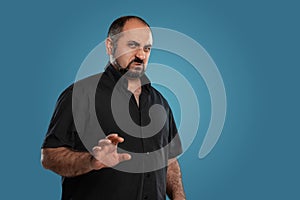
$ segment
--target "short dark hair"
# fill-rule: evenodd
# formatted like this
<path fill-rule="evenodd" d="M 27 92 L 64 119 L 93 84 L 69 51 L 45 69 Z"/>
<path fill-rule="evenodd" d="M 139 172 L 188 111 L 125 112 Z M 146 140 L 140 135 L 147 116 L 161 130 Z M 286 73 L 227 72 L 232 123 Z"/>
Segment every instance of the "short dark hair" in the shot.
<path fill-rule="evenodd" d="M 140 21 L 150 28 L 149 24 L 143 19 L 141 17 L 135 16 L 123 16 L 113 21 L 109 28 L 108 32 L 107 37 L 111 37 L 113 40 L 113 36 L 117 36 L 119 34 L 123 31 L 123 26 L 124 28 L 125 23 L 131 19 L 136 19 Z"/>

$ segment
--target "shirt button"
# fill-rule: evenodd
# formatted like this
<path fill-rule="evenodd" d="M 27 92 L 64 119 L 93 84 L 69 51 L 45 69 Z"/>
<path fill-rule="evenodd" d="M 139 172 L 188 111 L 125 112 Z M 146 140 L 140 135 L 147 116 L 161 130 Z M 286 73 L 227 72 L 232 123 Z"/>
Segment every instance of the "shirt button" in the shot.
<path fill-rule="evenodd" d="M 146 176 L 148 179 L 150 177 L 150 173 L 147 173 Z"/>
<path fill-rule="evenodd" d="M 151 153 L 148 152 L 145 154 L 149 155 Z"/>

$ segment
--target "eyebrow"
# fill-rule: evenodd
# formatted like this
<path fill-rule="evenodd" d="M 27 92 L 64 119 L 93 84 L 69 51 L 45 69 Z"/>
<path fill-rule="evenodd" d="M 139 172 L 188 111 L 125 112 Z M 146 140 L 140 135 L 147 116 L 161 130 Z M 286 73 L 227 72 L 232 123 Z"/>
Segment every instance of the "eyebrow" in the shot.
<path fill-rule="evenodd" d="M 136 46 L 140 46 L 140 43 L 139 43 L 135 41 L 131 40 L 127 42 L 128 44 L 132 43 L 136 45 Z M 143 46 L 145 47 L 143 48 L 147 48 L 152 47 L 152 44 L 148 44 Z"/>
<path fill-rule="evenodd" d="M 143 47 L 145 48 L 151 48 L 152 46 L 152 44 L 148 44 Z"/>

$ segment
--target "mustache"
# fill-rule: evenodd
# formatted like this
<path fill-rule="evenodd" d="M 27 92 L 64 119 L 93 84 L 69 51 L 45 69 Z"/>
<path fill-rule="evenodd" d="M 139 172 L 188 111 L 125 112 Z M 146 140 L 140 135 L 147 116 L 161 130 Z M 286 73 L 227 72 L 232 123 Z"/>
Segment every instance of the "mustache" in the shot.
<path fill-rule="evenodd" d="M 135 59 L 131 61 L 129 65 L 133 63 L 134 62 L 141 64 L 145 63 L 142 61 L 144 60 L 142 60 L 137 57 L 135 57 Z"/>

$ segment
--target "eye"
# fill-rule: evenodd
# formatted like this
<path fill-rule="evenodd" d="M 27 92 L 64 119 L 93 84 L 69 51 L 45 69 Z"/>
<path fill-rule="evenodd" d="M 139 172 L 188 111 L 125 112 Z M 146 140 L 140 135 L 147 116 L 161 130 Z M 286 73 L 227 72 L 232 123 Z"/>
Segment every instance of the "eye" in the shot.
<path fill-rule="evenodd" d="M 146 52 L 150 52 L 151 51 L 151 47 L 145 47 L 144 50 Z"/>
<path fill-rule="evenodd" d="M 128 47 L 133 48 L 135 48 L 139 45 L 135 42 L 129 42 L 128 45 Z"/>

